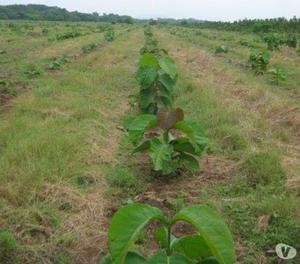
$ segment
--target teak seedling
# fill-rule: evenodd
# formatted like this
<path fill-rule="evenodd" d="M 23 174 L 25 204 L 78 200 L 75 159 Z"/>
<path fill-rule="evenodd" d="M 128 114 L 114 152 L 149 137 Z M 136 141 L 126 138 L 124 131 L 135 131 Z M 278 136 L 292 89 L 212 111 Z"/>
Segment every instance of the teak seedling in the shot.
<path fill-rule="evenodd" d="M 196 156 L 200 156 L 207 144 L 207 140 L 201 127 L 196 123 L 192 121 L 184 120 L 184 112 L 180 109 L 172 110 L 165 108 L 158 110 L 157 116 L 148 114 L 138 116 L 131 124 L 128 129 L 129 131 L 129 138 L 136 147 L 134 152 L 144 152 L 148 153 L 152 161 L 154 170 L 160 172 L 164 175 L 173 174 L 178 168 L 184 168 L 190 171 L 195 172 L 200 168 Z"/>
<path fill-rule="evenodd" d="M 157 39 L 155 39 L 152 32 L 150 28 L 146 28 L 144 32 L 145 38 L 145 43 L 144 47 L 141 48 L 140 53 L 141 55 L 145 53 L 150 53 L 154 54 L 158 56 L 162 55 L 166 55 L 168 54 L 167 51 L 158 47 L 158 43 Z"/>
<path fill-rule="evenodd" d="M 233 264 L 235 259 L 234 243 L 230 232 L 224 220 L 212 209 L 205 205 L 191 205 L 182 209 L 171 218 L 167 218 L 160 209 L 148 205 L 140 204 L 131 204 L 122 208 L 114 215 L 108 231 L 110 256 L 105 257 L 100 264 Z M 148 260 L 136 252 L 133 248 L 134 244 L 137 239 L 140 232 L 153 220 L 160 222 L 161 224 L 155 231 L 155 237 L 161 248 Z M 179 221 L 192 225 L 195 231 L 194 235 L 189 235 L 178 237 L 172 234 L 172 227 Z"/>
<path fill-rule="evenodd" d="M 154 54 L 146 53 L 141 56 L 138 66 L 138 70 L 136 74 L 136 78 L 140 85 L 140 107 L 143 112 L 152 114 L 156 113 L 159 108 L 164 107 L 171 107 L 173 102 L 173 88 L 176 82 L 177 78 L 177 68 L 175 63 L 169 56 L 165 55 L 161 57 L 157 58 Z"/>
<path fill-rule="evenodd" d="M 297 47 L 297 39 L 295 35 L 289 35 L 286 39 L 285 43 L 288 47 L 295 48 Z"/>
<path fill-rule="evenodd" d="M 263 42 L 264 40 L 267 44 L 268 50 L 272 51 L 275 50 L 279 50 L 280 46 L 282 43 L 282 39 L 277 36 L 278 35 L 272 34 L 266 34 L 262 36 Z"/>
<path fill-rule="evenodd" d="M 266 72 L 268 64 L 270 63 L 270 54 L 266 51 L 261 51 L 257 49 L 251 49 L 251 51 L 249 61 L 251 63 L 251 67 L 255 72 L 257 74 L 263 74 Z"/>
<path fill-rule="evenodd" d="M 282 82 L 286 81 L 286 80 L 288 76 L 288 74 L 286 70 L 279 68 L 271 68 L 273 69 L 268 70 L 268 74 L 269 74 L 271 78 L 271 82 L 277 85 L 278 85 Z"/>
<path fill-rule="evenodd" d="M 47 68 L 50 70 L 55 70 L 60 69 L 61 65 L 68 62 L 69 61 L 66 55 L 63 54 L 58 57 L 59 58 L 54 58 L 54 60 L 50 63 L 49 64 Z"/>
<path fill-rule="evenodd" d="M 228 53 L 228 47 L 224 45 L 221 45 L 217 47 L 215 51 L 215 53 L 218 53 L 216 54 L 221 53 Z"/>
<path fill-rule="evenodd" d="M 83 54 L 84 53 L 88 53 L 96 49 L 98 45 L 95 43 L 91 43 L 89 44 L 88 44 L 82 47 Z"/>
<path fill-rule="evenodd" d="M 111 42 L 115 39 L 115 33 L 113 29 L 108 30 L 105 34 L 104 37 L 106 41 Z"/>

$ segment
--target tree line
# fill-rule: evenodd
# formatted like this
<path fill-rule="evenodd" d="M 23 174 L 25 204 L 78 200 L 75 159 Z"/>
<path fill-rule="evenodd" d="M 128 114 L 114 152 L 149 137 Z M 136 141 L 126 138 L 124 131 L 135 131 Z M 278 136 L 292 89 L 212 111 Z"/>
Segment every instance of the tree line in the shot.
<path fill-rule="evenodd" d="M 90 14 L 78 12 L 77 11 L 71 12 L 63 8 L 55 7 L 51 7 L 43 5 L 30 4 L 28 5 L 14 5 L 0 6 L 0 19 L 23 20 L 36 20 L 59 21 L 91 21 L 125 23 L 131 24 L 135 22 L 148 23 L 152 25 L 159 24 L 168 24 L 199 28 L 208 28 L 221 30 L 242 31 L 260 33 L 275 32 L 296 33 L 300 33 L 300 18 L 294 17 L 290 19 L 283 18 L 263 19 L 245 19 L 232 22 L 210 21 L 205 21 L 194 19 L 162 19 L 138 20 L 126 15 L 110 14 L 106 14 L 100 15 L 96 12 Z"/>
<path fill-rule="evenodd" d="M 279 32 L 292 33 L 300 33 L 300 18 L 295 17 L 288 19 L 281 17 L 282 18 L 264 19 L 248 19 L 240 20 L 232 22 L 210 21 L 201 21 L 193 19 L 186 19 L 174 21 L 171 21 L 172 22 L 178 25 L 190 27 L 201 28 L 216 29 L 220 30 L 241 31 L 251 32 L 258 33 L 265 33 L 274 32 L 281 33 Z M 164 19 L 156 21 L 159 23 L 163 23 L 166 21 Z M 170 20 L 166 20 L 169 22 Z"/>
<path fill-rule="evenodd" d="M 93 21 L 108 22 L 129 23 L 129 24 L 133 23 L 133 18 L 129 16 L 122 16 L 115 14 L 106 14 L 100 15 L 96 12 L 91 14 L 78 12 L 77 11 L 71 12 L 63 8 L 56 7 L 52 7 L 41 5 L 30 4 L 28 5 L 14 5 L 0 6 L 0 19 L 5 20 L 5 19 L 18 20 L 36 20 L 59 21 Z"/>

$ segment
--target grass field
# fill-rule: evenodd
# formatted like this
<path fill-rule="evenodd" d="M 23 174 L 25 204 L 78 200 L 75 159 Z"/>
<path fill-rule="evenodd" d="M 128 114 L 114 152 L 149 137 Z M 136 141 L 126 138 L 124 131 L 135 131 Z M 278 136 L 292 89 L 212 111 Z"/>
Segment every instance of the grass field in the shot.
<path fill-rule="evenodd" d="M 175 89 L 176 106 L 181 107 L 188 118 L 194 120 L 203 127 L 209 140 L 205 153 L 200 159 L 200 171 L 194 174 L 186 173 L 177 177 L 159 177 L 153 173 L 149 159 L 143 155 L 132 154 L 133 147 L 128 139 L 127 126 L 139 112 L 136 101 L 138 86 L 135 75 L 140 49 L 144 44 L 143 26 L 96 23 L 30 22 L 0 22 L 0 254 L 0 263 L 51 263 L 55 264 L 84 263 L 98 263 L 107 252 L 107 230 L 112 214 L 129 201 L 138 201 L 156 205 L 166 210 L 176 211 L 180 203 L 207 203 L 220 212 L 227 222 L 234 237 L 237 256 L 236 263 L 250 264 L 279 263 L 274 251 L 276 243 L 286 243 L 300 250 L 300 57 L 294 49 L 285 47 L 278 51 L 271 52 L 271 67 L 282 67 L 289 73 L 287 80 L 277 85 L 271 82 L 268 74 L 256 76 L 248 65 L 249 47 L 241 45 L 242 41 L 259 48 L 266 46 L 257 35 L 166 26 L 156 26 L 152 29 L 161 47 L 167 50 L 178 66 L 179 76 Z M 140 251 L 156 247 L 140 237 Z M 228 53 L 215 54 L 217 45 L 227 45 Z M 107 31 L 115 31 L 115 38 L 109 41 L 106 37 Z M 300 263 L 299 253 L 297 258 L 286 263 Z"/>

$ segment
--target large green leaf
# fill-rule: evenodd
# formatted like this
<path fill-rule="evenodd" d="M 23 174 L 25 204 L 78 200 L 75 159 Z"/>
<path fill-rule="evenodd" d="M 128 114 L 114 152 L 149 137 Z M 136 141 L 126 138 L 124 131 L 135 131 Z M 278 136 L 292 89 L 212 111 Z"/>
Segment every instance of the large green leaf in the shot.
<path fill-rule="evenodd" d="M 144 89 L 140 91 L 140 105 L 142 109 L 147 109 L 151 104 L 155 103 L 156 93 L 155 89 L 154 88 L 150 88 L 148 89 Z"/>
<path fill-rule="evenodd" d="M 141 110 L 145 113 L 151 114 L 155 114 L 157 111 L 157 105 L 156 103 L 152 103 L 146 108 Z"/>
<path fill-rule="evenodd" d="M 219 263 L 215 258 L 211 257 L 210 257 L 208 258 L 207 258 L 203 260 L 196 264 L 219 264 Z"/>
<path fill-rule="evenodd" d="M 129 137 L 131 141 L 135 144 L 136 144 L 142 139 L 145 132 L 149 129 L 156 126 L 158 122 L 158 121 L 155 115 L 146 114 L 138 116 L 129 126 L 128 129 L 129 133 Z"/>
<path fill-rule="evenodd" d="M 206 243 L 213 255 L 219 262 L 219 264 L 233 264 L 235 259 L 234 246 L 233 240 L 230 232 L 227 226 L 222 218 L 213 210 L 209 207 L 205 205 L 193 205 L 183 209 L 173 217 L 172 222 L 181 221 L 185 221 L 189 223 L 194 226 Z"/>
<path fill-rule="evenodd" d="M 127 254 L 130 248 L 136 240 L 139 233 L 151 220 L 155 219 L 163 221 L 167 221 L 164 216 L 160 209 L 148 205 L 138 204 L 131 204 L 124 207 L 117 212 L 114 216 L 110 225 L 108 233 L 109 241 L 109 245 L 112 258 L 114 264 L 123 264 L 125 260 Z"/>
<path fill-rule="evenodd" d="M 194 157 L 185 153 L 180 153 L 180 154 L 179 158 L 181 163 L 182 163 L 184 167 L 190 171 L 195 173 L 196 172 L 199 170 L 199 164 L 198 160 Z"/>
<path fill-rule="evenodd" d="M 153 54 L 149 53 L 145 53 L 141 56 L 138 67 L 146 67 L 155 68 L 159 68 L 160 65 L 157 59 Z"/>
<path fill-rule="evenodd" d="M 169 257 L 164 253 L 158 253 L 147 262 L 147 264 L 193 264 L 193 262 L 192 262 L 183 256 L 175 254 Z"/>
<path fill-rule="evenodd" d="M 170 97 L 162 96 L 158 96 L 157 99 L 157 104 L 159 108 L 167 107 L 171 107 L 172 105 L 172 99 Z"/>
<path fill-rule="evenodd" d="M 141 143 L 134 149 L 133 153 L 139 152 L 143 152 L 149 149 L 150 149 L 151 145 L 151 144 L 150 140 L 146 140 Z"/>
<path fill-rule="evenodd" d="M 262 55 L 262 59 L 264 63 L 268 64 L 270 60 L 270 54 L 267 52 L 263 52 Z"/>
<path fill-rule="evenodd" d="M 182 131 L 183 132 L 187 135 L 193 145 L 194 145 L 195 151 L 198 154 L 200 154 L 204 149 L 207 144 L 207 139 L 204 135 L 204 133 L 202 129 L 196 122 L 184 120 L 185 121 L 181 121 L 175 124 L 174 127 L 175 128 Z"/>
<path fill-rule="evenodd" d="M 146 264 L 147 262 L 147 260 L 143 257 L 138 254 L 133 252 L 129 252 L 126 257 L 125 262 L 124 264 Z"/>
<path fill-rule="evenodd" d="M 157 69 L 150 67 L 140 67 L 137 72 L 136 74 L 136 78 L 140 85 L 141 85 L 141 89 L 146 89 L 153 85 L 157 77 Z"/>
<path fill-rule="evenodd" d="M 188 236 L 182 237 L 176 240 L 175 241 L 172 245 L 172 249 L 177 252 L 183 255 L 192 260 L 200 260 L 201 258 L 205 258 L 211 256 L 212 256 L 212 254 L 209 248 L 204 240 L 201 236 L 197 235 L 192 235 Z"/>
<path fill-rule="evenodd" d="M 193 155 L 197 155 L 195 151 L 194 145 L 191 143 L 189 138 L 183 137 L 179 137 L 181 138 L 177 138 L 170 143 L 173 145 L 175 151 L 179 152 L 183 152 L 188 153 Z"/>
<path fill-rule="evenodd" d="M 124 264 L 146 264 L 147 262 L 147 260 L 141 256 L 136 253 L 132 252 L 129 252 L 126 256 Z M 112 259 L 110 256 L 106 256 L 100 263 L 101 264 L 113 264 Z"/>
<path fill-rule="evenodd" d="M 151 141 L 150 152 L 150 156 L 152 160 L 154 166 L 154 170 L 163 172 L 163 174 L 169 174 L 175 170 L 176 169 L 176 165 L 172 159 L 173 148 L 172 145 L 164 143 L 157 138 L 152 138 Z"/>
<path fill-rule="evenodd" d="M 159 59 L 159 65 L 165 73 L 166 73 L 174 80 L 176 79 L 177 75 L 177 69 L 176 64 L 173 59 L 172 59 L 168 56 L 166 56 Z"/>
<path fill-rule="evenodd" d="M 190 260 L 183 256 L 175 254 L 173 254 L 172 256 L 171 254 L 170 260 L 170 264 L 192 264 L 194 263 L 190 261 Z"/>
<path fill-rule="evenodd" d="M 160 83 L 158 83 L 157 88 L 158 88 L 158 92 L 156 93 L 160 96 L 163 96 L 169 98 L 170 100 L 174 100 L 172 98 L 173 94 L 171 90 L 170 92 L 165 86 Z"/>
<path fill-rule="evenodd" d="M 167 89 L 169 93 L 172 93 L 173 92 L 173 88 L 175 84 L 175 82 L 168 74 L 164 73 L 160 73 L 158 77 L 158 81 Z"/>

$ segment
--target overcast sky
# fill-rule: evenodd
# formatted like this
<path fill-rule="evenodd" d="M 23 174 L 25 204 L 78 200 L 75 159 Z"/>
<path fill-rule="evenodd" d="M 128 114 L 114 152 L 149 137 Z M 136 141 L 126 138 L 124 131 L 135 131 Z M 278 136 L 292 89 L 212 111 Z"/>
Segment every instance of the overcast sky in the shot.
<path fill-rule="evenodd" d="M 300 0 L 109 0 L 105 1 L 101 0 L 94 0 L 86 1 L 80 0 L 26 0 L 20 1 L 4 0 L 0 0 L 0 5 L 15 4 L 26 4 L 30 3 L 39 4 L 43 4 L 51 6 L 57 6 L 65 8 L 70 11 L 77 11 L 90 13 L 94 12 L 103 13 L 116 13 L 124 15 L 130 15 L 137 18 L 163 17 L 184 18 L 194 18 L 206 20 L 218 20 L 229 21 L 246 18 L 262 18 L 285 17 L 290 18 L 294 16 L 300 17 Z"/>

